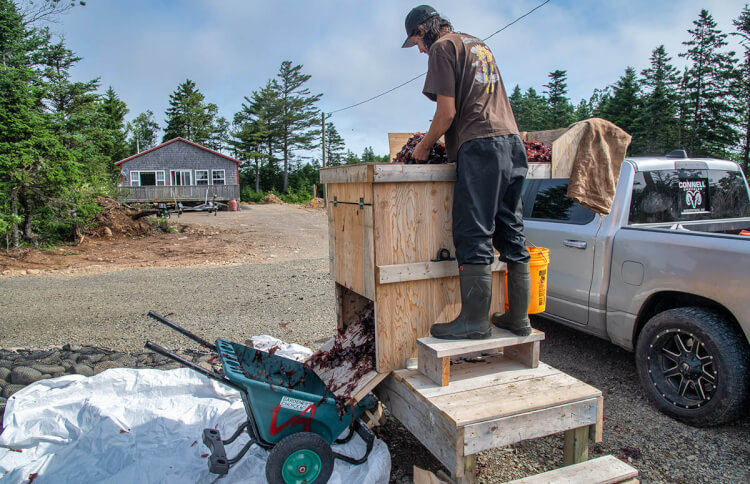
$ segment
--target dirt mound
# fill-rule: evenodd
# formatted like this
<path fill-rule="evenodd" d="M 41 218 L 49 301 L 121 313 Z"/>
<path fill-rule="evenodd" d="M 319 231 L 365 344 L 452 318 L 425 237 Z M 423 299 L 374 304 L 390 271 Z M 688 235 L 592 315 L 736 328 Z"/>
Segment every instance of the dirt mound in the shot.
<path fill-rule="evenodd" d="M 103 209 L 95 216 L 98 226 L 93 229 L 89 235 L 96 236 L 126 235 L 131 236 L 139 236 L 153 234 L 155 231 L 154 227 L 144 219 L 133 220 L 132 216 L 138 213 L 136 210 L 126 207 L 121 206 L 116 200 L 106 197 L 98 197 L 97 202 Z"/>
<path fill-rule="evenodd" d="M 284 202 L 275 195 L 273 193 L 269 193 L 263 198 L 263 203 L 270 204 L 283 204 Z"/>
<path fill-rule="evenodd" d="M 324 206 L 324 199 L 322 198 L 316 198 L 311 200 L 303 206 L 306 208 L 323 208 Z"/>

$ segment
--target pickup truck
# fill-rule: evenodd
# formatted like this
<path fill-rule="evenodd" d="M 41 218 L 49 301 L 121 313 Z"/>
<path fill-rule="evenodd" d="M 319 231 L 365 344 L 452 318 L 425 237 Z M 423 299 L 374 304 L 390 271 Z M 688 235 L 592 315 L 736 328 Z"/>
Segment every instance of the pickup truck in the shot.
<path fill-rule="evenodd" d="M 568 179 L 527 179 L 523 192 L 525 232 L 529 243 L 550 249 L 546 310 L 540 316 L 599 337 L 634 352 L 637 371 L 645 393 L 660 411 L 694 426 L 720 425 L 737 417 L 746 407 L 750 392 L 750 190 L 740 167 L 734 162 L 710 159 L 658 157 L 626 159 L 622 166 L 611 212 L 603 217 L 566 197 Z"/>

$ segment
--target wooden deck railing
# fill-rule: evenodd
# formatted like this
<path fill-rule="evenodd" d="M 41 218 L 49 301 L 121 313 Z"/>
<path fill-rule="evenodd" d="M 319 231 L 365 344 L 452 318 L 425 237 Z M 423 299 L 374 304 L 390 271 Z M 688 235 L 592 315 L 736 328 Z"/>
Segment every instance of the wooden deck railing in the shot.
<path fill-rule="evenodd" d="M 239 185 L 185 185 L 181 186 L 147 186 L 135 187 L 121 186 L 120 191 L 119 200 L 123 202 L 150 202 L 189 201 L 210 201 L 215 200 L 220 201 L 239 200 L 240 196 L 240 192 Z"/>

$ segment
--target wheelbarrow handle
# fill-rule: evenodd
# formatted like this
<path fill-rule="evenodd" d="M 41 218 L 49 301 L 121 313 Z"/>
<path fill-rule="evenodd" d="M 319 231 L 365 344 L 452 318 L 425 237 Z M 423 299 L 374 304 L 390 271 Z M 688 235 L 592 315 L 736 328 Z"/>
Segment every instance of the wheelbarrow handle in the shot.
<path fill-rule="evenodd" d="M 218 352 L 216 346 L 207 341 L 184 328 L 170 321 L 164 317 L 158 314 L 153 311 L 149 311 L 148 316 L 171 328 L 180 333 L 192 339 L 201 345 L 209 349 L 214 352 Z"/>
<path fill-rule="evenodd" d="M 150 341 L 147 341 L 144 347 L 150 350 L 177 362 L 182 365 L 200 373 L 210 378 L 228 386 L 240 392 L 244 392 L 244 388 L 235 384 L 226 378 L 224 376 L 208 370 L 190 361 L 185 359 L 178 355 Z"/>

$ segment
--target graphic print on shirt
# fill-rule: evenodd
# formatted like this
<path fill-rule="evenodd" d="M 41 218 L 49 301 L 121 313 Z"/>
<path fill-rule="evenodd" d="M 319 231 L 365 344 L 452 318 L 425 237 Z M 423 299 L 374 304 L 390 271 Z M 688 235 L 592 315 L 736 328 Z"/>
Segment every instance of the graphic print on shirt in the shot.
<path fill-rule="evenodd" d="M 477 56 L 478 60 L 471 64 L 476 68 L 475 79 L 479 83 L 487 85 L 486 92 L 491 93 L 495 91 L 495 84 L 500 80 L 499 72 L 493 55 L 489 49 L 484 45 L 480 43 L 471 47 L 471 53 Z"/>

